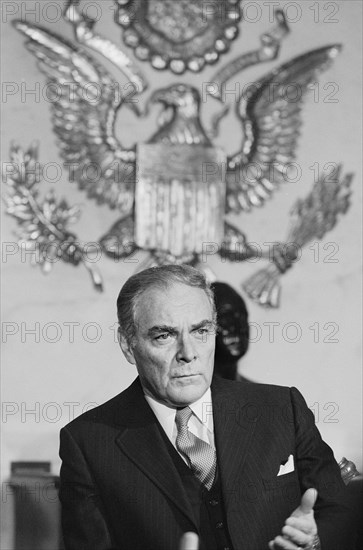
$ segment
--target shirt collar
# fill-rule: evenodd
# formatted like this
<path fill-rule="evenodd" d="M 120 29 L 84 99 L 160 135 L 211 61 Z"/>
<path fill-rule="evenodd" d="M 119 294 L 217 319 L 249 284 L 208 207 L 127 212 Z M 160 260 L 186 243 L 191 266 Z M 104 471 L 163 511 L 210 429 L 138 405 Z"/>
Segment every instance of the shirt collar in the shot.
<path fill-rule="evenodd" d="M 204 395 L 195 402 L 189 405 L 192 411 L 201 423 L 205 425 L 208 430 L 212 433 L 214 433 L 214 429 L 212 409 L 212 401 L 210 388 L 208 388 Z M 175 421 L 176 408 L 169 407 L 166 405 L 157 401 L 151 396 L 144 394 L 146 400 L 166 433 L 172 433 Z"/>
<path fill-rule="evenodd" d="M 198 400 L 189 406 L 200 422 L 206 426 L 208 430 L 209 430 L 213 433 L 214 431 L 212 409 L 212 404 L 211 391 L 209 387 L 204 395 Z"/>

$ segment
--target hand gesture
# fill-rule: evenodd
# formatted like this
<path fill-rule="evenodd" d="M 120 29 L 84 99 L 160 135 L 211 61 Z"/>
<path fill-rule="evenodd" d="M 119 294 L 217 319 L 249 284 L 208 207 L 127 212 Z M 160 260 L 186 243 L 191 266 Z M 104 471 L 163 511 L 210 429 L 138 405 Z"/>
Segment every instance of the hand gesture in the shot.
<path fill-rule="evenodd" d="M 317 496 L 317 490 L 310 488 L 303 494 L 300 505 L 293 511 L 289 518 L 286 519 L 284 527 L 282 529 L 282 534 L 278 536 L 273 540 L 269 542 L 269 550 L 296 550 L 302 547 L 307 550 L 312 547 L 314 539 L 317 534 L 317 526 L 315 521 L 313 508 L 315 504 Z"/>
<path fill-rule="evenodd" d="M 198 550 L 199 546 L 199 538 L 197 534 L 193 532 L 185 532 L 180 541 L 179 550 Z"/>

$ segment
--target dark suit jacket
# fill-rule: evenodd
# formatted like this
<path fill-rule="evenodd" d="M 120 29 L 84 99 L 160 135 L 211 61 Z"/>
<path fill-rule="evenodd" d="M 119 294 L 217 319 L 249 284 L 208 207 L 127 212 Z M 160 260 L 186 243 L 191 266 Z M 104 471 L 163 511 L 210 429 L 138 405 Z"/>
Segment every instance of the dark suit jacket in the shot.
<path fill-rule="evenodd" d="M 167 450 L 155 416 L 144 398 L 140 383 L 137 378 L 128 389 L 106 403 L 80 416 L 62 429 L 60 455 L 62 459 L 60 496 L 62 504 L 62 521 L 66 550 L 177 550 L 180 537 L 186 531 L 198 531 L 191 506 L 187 498 L 179 475 Z M 247 384 L 215 379 L 211 385 L 217 457 L 229 532 L 235 550 L 267 550 L 267 542 L 279 534 L 285 520 L 299 504 L 303 491 L 314 486 L 319 492 L 315 513 L 323 550 L 349 550 L 344 529 L 346 511 L 340 501 L 344 485 L 341 480 L 340 471 L 331 450 L 322 440 L 314 422 L 314 418 L 298 389 L 258 384 Z M 292 453 L 296 469 L 284 475 L 277 475 L 281 466 Z"/>

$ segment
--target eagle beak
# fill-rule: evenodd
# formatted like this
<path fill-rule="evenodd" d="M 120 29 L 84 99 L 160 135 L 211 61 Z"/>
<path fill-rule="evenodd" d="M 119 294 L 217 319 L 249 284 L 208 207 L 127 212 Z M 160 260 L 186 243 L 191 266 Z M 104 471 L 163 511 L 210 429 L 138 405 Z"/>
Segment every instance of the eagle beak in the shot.
<path fill-rule="evenodd" d="M 149 104 L 157 103 L 158 102 L 165 103 L 169 103 L 170 90 L 166 89 L 159 89 L 154 92 L 151 96 L 148 101 Z"/>
<path fill-rule="evenodd" d="M 146 102 L 145 104 L 144 113 L 142 114 L 146 115 L 149 114 L 151 106 L 156 103 L 163 103 L 165 106 L 170 107 L 170 103 L 169 98 L 170 93 L 168 89 L 159 89 L 152 93 L 152 94 Z"/>

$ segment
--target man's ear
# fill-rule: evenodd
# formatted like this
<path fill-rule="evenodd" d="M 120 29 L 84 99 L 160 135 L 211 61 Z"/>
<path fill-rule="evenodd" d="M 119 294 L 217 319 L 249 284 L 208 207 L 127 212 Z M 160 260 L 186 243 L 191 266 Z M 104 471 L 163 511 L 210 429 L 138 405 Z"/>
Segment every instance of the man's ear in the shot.
<path fill-rule="evenodd" d="M 121 334 L 120 327 L 118 330 L 118 339 L 119 345 L 125 357 L 129 363 L 135 365 L 136 363 L 132 349 L 124 335 Z"/>

